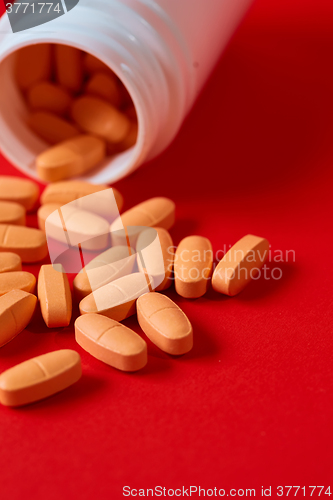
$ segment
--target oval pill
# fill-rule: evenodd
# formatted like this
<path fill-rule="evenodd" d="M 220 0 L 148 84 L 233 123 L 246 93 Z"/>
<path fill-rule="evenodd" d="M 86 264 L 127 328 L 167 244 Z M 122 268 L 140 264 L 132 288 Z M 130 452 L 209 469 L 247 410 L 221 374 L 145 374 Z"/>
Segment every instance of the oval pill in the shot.
<path fill-rule="evenodd" d="M 136 256 L 134 250 L 130 249 L 126 246 L 117 246 L 109 249 L 90 261 L 75 278 L 73 282 L 73 286 L 76 299 L 80 301 L 94 290 L 131 273 L 133 269 L 136 260 Z"/>
<path fill-rule="evenodd" d="M 14 290 L 0 297 L 0 347 L 11 341 L 14 337 L 24 330 L 31 320 L 35 310 L 37 302 L 36 296 L 21 290 Z"/>
<path fill-rule="evenodd" d="M 92 95 L 106 101 L 116 107 L 120 106 L 121 97 L 117 81 L 115 76 L 111 74 L 107 74 L 103 72 L 99 72 L 94 74 L 88 82 L 85 89 L 86 94 Z"/>
<path fill-rule="evenodd" d="M 79 380 L 82 374 L 81 359 L 77 352 L 69 349 L 65 349 L 47 353 L 30 359 L 7 370 L 0 375 L 0 401 L 3 405 L 10 406 L 20 406 L 40 400 L 50 396 L 65 389 Z"/>
<path fill-rule="evenodd" d="M 48 238 L 50 237 L 67 245 L 76 246 L 80 244 L 83 249 L 92 250 L 96 250 L 105 249 L 109 242 L 109 225 L 107 221 L 98 215 L 73 207 L 69 204 L 63 206 L 54 211 L 54 204 L 49 205 L 43 205 L 39 211 L 39 223 L 47 215 L 47 211 L 50 212 L 45 221 L 45 231 Z"/>
<path fill-rule="evenodd" d="M 23 262 L 29 263 L 41 261 L 48 255 L 48 248 L 45 234 L 41 230 L 22 226 L 0 224 L 0 252 L 12 252 L 18 254 Z"/>
<path fill-rule="evenodd" d="M 81 315 L 92 313 L 97 313 L 108 317 L 117 321 L 121 321 L 134 314 L 135 314 L 135 304 L 138 297 L 143 294 L 149 292 L 153 284 L 153 280 L 142 273 L 134 273 L 127 276 L 124 276 L 99 288 L 83 299 L 79 305 Z"/>
<path fill-rule="evenodd" d="M 67 45 L 57 44 L 55 47 L 55 61 L 56 75 L 58 83 L 73 92 L 78 92 L 82 88 L 83 80 L 83 54 L 79 49 Z"/>
<path fill-rule="evenodd" d="M 158 293 L 152 292 L 139 297 L 136 304 L 138 320 L 140 326 L 149 339 L 162 350 L 173 355 L 179 355 L 184 354 L 191 350 L 193 346 L 193 330 L 190 322 L 185 314 L 171 299 L 164 295 Z"/>
<path fill-rule="evenodd" d="M 172 227 L 175 221 L 175 203 L 170 199 L 162 197 L 156 197 L 145 201 L 128 210 L 122 214 L 110 226 L 112 245 L 125 245 L 128 238 L 130 246 L 134 247 L 136 246 L 137 238 L 144 228 L 143 226 L 152 227 L 152 226 L 161 227 L 168 230 Z"/>
<path fill-rule="evenodd" d="M 98 165 L 98 163 L 104 159 L 106 152 L 106 147 L 104 141 L 96 137 L 88 135 L 80 135 L 72 139 L 62 142 L 40 154 L 36 160 L 37 173 L 42 180 L 49 182 L 54 182 L 81 175 Z"/>
<path fill-rule="evenodd" d="M 156 227 L 152 228 L 148 228 L 139 235 L 137 242 L 136 249 L 138 254 L 137 259 L 138 268 L 140 272 L 146 271 L 149 275 L 153 277 L 155 284 L 159 283 L 155 290 L 160 291 L 164 290 L 170 287 L 172 283 L 171 274 L 173 269 L 174 255 L 174 248 L 172 239 L 168 231 L 163 228 Z M 158 238 L 157 244 L 159 243 L 162 250 L 163 264 L 162 274 L 159 255 L 155 243 L 155 238 Z M 155 234 L 151 234 L 153 230 Z"/>
<path fill-rule="evenodd" d="M 136 371 L 144 367 L 147 363 L 147 345 L 145 341 L 132 330 L 117 322 L 109 318 L 95 314 L 88 314 L 77 319 L 75 323 L 75 336 L 77 343 L 94 357 L 113 367 L 123 371 Z"/>
<path fill-rule="evenodd" d="M 111 189 L 106 185 L 96 185 L 83 181 L 72 180 L 70 181 L 62 181 L 47 185 L 41 196 L 41 204 L 56 203 L 60 205 L 64 205 L 73 201 L 104 190 Z M 91 211 L 107 218 L 110 216 L 110 206 L 103 203 L 104 199 L 102 195 L 101 199 L 101 203 L 96 206 L 95 197 L 90 209 Z M 124 203 L 122 194 L 117 189 L 113 188 L 113 193 L 119 213 L 121 211 Z M 86 201 L 83 204 L 87 206 Z M 80 208 L 79 204 L 76 205 Z"/>
<path fill-rule="evenodd" d="M 96 97 L 90 96 L 84 96 L 75 100 L 72 106 L 71 111 L 72 118 L 82 130 L 100 137 L 111 143 L 119 143 L 126 137 L 130 130 L 130 122 L 126 115 L 122 113 L 112 105 Z"/>
<path fill-rule="evenodd" d="M 65 88 L 47 81 L 37 83 L 30 88 L 27 95 L 27 99 L 30 109 L 37 111 L 44 111 L 56 114 L 57 115 L 63 115 L 69 110 L 72 100 L 71 96 Z"/>
<path fill-rule="evenodd" d="M 17 254 L 9 252 L 2 252 L 4 253 L 0 253 L 0 273 L 12 272 L 17 271 L 21 271 L 22 269 L 22 263 L 21 258 Z"/>
<path fill-rule="evenodd" d="M 8 202 L 0 201 L 0 224 L 22 225 L 26 224 L 25 210 L 23 206 L 17 203 L 13 202 Z"/>
<path fill-rule="evenodd" d="M 186 298 L 197 298 L 205 294 L 209 284 L 209 280 L 212 272 L 213 260 L 213 256 L 212 245 L 208 239 L 200 236 L 190 236 L 183 239 L 178 246 L 175 254 L 174 269 L 175 287 L 178 294 Z"/>
<path fill-rule="evenodd" d="M 27 90 L 32 85 L 39 81 L 49 79 L 51 75 L 51 48 L 50 44 L 33 44 L 19 49 L 16 53 L 16 79 L 19 87 L 23 90 Z"/>
<path fill-rule="evenodd" d="M 0 200 L 5 201 L 9 201 L 17 203 L 23 206 L 26 210 L 30 210 L 34 207 L 39 196 L 39 190 L 38 185 L 31 181 L 30 180 L 12 176 L 0 176 Z"/>
<path fill-rule="evenodd" d="M 72 314 L 72 300 L 70 287 L 67 276 L 61 265 L 55 265 L 54 268 L 51 264 L 41 266 L 38 278 L 38 298 L 40 302 L 41 311 L 44 321 L 49 328 L 64 327 L 68 326 L 70 322 Z"/>
<path fill-rule="evenodd" d="M 0 273 L 0 296 L 4 295 L 9 292 L 13 290 L 21 290 L 30 293 L 34 293 L 36 284 L 36 280 L 34 275 L 28 272 L 20 271 L 16 271 L 12 272 Z"/>
<path fill-rule="evenodd" d="M 32 113 L 28 119 L 28 125 L 38 136 L 51 145 L 57 144 L 75 137 L 79 135 L 79 131 L 76 126 L 70 123 L 63 118 L 52 113 L 44 111 L 38 111 L 33 113 Z"/>
<path fill-rule="evenodd" d="M 223 257 L 217 266 L 213 274 L 212 281 L 213 290 L 230 296 L 234 296 L 242 291 L 252 278 L 256 276 L 268 257 L 269 249 L 269 243 L 266 239 L 252 235 L 247 235 L 239 240 Z"/>

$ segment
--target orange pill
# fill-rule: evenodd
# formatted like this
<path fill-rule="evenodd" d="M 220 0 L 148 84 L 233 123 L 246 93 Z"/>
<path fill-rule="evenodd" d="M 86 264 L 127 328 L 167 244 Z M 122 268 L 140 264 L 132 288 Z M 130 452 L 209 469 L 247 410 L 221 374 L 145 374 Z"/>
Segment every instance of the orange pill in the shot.
<path fill-rule="evenodd" d="M 0 375 L 0 402 L 6 406 L 22 406 L 43 399 L 52 395 L 65 389 L 79 380 L 82 374 L 81 359 L 78 353 L 72 350 L 67 349 L 55 351 L 30 359 L 7 370 Z"/>
<path fill-rule="evenodd" d="M 30 322 L 35 310 L 37 302 L 36 296 L 20 290 L 14 290 L 0 297 L 0 347 L 11 341 L 14 337 L 24 330 Z"/>
<path fill-rule="evenodd" d="M 156 197 L 145 201 L 139 204 L 125 212 L 112 223 L 110 228 L 112 241 L 113 246 L 126 244 L 128 238 L 132 247 L 135 247 L 137 239 L 140 233 L 145 229 L 144 226 L 151 227 L 161 227 L 168 230 L 172 227 L 175 221 L 175 204 L 171 199 L 160 197 Z"/>
<path fill-rule="evenodd" d="M 24 262 L 28 263 L 37 262 L 44 259 L 48 254 L 48 248 L 45 234 L 38 229 L 23 227 L 25 226 L 19 226 L 0 224 L 0 252 L 12 252 L 18 254 L 22 260 Z"/>
<path fill-rule="evenodd" d="M 64 327 L 68 326 L 70 322 L 72 314 L 72 300 L 70 287 L 67 276 L 61 265 L 57 264 L 58 265 L 42 265 L 38 277 L 38 298 L 40 302 L 41 311 L 44 321 L 49 328 Z"/>
<path fill-rule="evenodd" d="M 84 96 L 75 100 L 71 109 L 72 118 L 82 130 L 100 137 L 111 143 L 119 143 L 126 137 L 130 129 L 130 122 L 126 115 L 117 110 L 114 106 L 96 97 L 88 96 Z"/>
<path fill-rule="evenodd" d="M 213 253 L 210 241 L 206 238 L 199 236 L 190 236 L 183 239 L 177 248 L 175 255 L 174 267 L 175 287 L 178 294 L 186 298 L 197 298 L 205 294 L 208 287 L 213 265 Z"/>
<path fill-rule="evenodd" d="M 70 139 L 79 135 L 79 131 L 76 126 L 70 123 L 63 118 L 51 113 L 43 111 L 37 111 L 39 112 L 32 113 L 28 119 L 28 125 L 38 136 L 51 145 L 60 143 Z"/>
<path fill-rule="evenodd" d="M 94 74 L 88 82 L 85 89 L 85 93 L 89 95 L 95 96 L 101 99 L 106 101 L 116 107 L 120 106 L 121 97 L 116 77 L 114 75 L 101 72 Z"/>
<path fill-rule="evenodd" d="M 112 70 L 104 63 L 99 59 L 92 55 L 88 53 L 84 55 L 83 63 L 84 67 L 84 68 L 87 74 L 91 75 L 91 74 L 99 72 L 103 72 L 109 74 L 113 74 Z"/>
<path fill-rule="evenodd" d="M 72 139 L 62 142 L 40 154 L 36 160 L 37 173 L 41 179 L 47 182 L 54 182 L 81 175 L 98 165 L 98 163 L 104 159 L 106 152 L 106 147 L 104 141 L 96 137 L 88 135 L 80 135 Z"/>
<path fill-rule="evenodd" d="M 168 231 L 162 228 L 155 227 L 153 228 L 149 228 L 140 233 L 136 245 L 138 269 L 142 272 L 146 271 L 154 280 L 154 284 L 157 285 L 155 291 L 161 291 L 170 287 L 172 283 L 171 276 L 174 259 L 174 248 L 172 239 Z M 161 255 L 159 249 L 159 245 L 162 250 L 162 263 L 161 260 Z"/>
<path fill-rule="evenodd" d="M 77 319 L 75 323 L 75 336 L 77 343 L 94 357 L 111 366 L 120 370 L 128 372 L 136 371 L 144 367 L 147 363 L 147 345 L 145 341 L 132 330 L 112 319 L 95 314 L 88 314 Z"/>
<path fill-rule="evenodd" d="M 16 79 L 19 87 L 25 91 L 31 86 L 40 81 L 49 79 L 51 75 L 51 48 L 50 44 L 33 44 L 19 49 L 16 53 Z"/>
<path fill-rule="evenodd" d="M 6 272 L 0 274 L 0 296 L 4 295 L 9 292 L 13 290 L 21 290 L 30 293 L 34 293 L 36 284 L 36 280 L 34 275 L 28 272 L 20 271 L 16 271 L 14 272 Z"/>
<path fill-rule="evenodd" d="M 138 297 L 143 294 L 149 292 L 153 285 L 153 280 L 142 273 L 134 273 L 118 279 L 96 290 L 81 301 L 79 305 L 81 315 L 85 314 L 96 313 L 101 314 L 117 321 L 121 321 L 134 314 L 135 314 L 135 304 Z"/>
<path fill-rule="evenodd" d="M 41 204 L 55 204 L 64 205 L 71 202 L 76 201 L 75 207 L 92 212 L 105 218 L 110 221 L 114 220 L 122 209 L 124 201 L 120 192 L 116 189 L 105 185 L 93 185 L 88 182 L 87 181 L 64 181 L 51 184 L 47 186 L 42 194 L 41 199 Z M 95 196 L 90 196 L 96 193 L 100 193 Z"/>
<path fill-rule="evenodd" d="M 78 92 L 81 90 L 83 82 L 83 54 L 79 49 L 66 45 L 57 44 L 55 47 L 55 55 L 56 75 L 58 83 L 62 86 L 73 92 Z"/>
<path fill-rule="evenodd" d="M 109 249 L 90 261 L 75 278 L 73 282 L 73 286 L 76 299 L 80 301 L 94 290 L 131 273 L 133 269 L 136 259 L 135 251 L 125 246 L 117 246 Z"/>
<path fill-rule="evenodd" d="M 0 224 L 24 225 L 26 224 L 25 210 L 23 206 L 17 203 L 13 202 L 4 202 L 0 201 Z"/>
<path fill-rule="evenodd" d="M 39 196 L 39 189 L 37 184 L 29 180 L 17 177 L 11 176 L 0 176 L 0 200 L 5 201 L 9 201 L 17 203 L 23 206 L 26 210 L 30 210 L 34 207 Z"/>
<path fill-rule="evenodd" d="M 184 354 L 191 350 L 193 346 L 193 330 L 190 322 L 185 314 L 171 299 L 164 295 L 153 292 L 143 295 L 139 297 L 136 304 L 137 310 L 138 321 L 142 329 L 149 339 L 162 350 L 173 355 L 179 355 Z"/>
<path fill-rule="evenodd" d="M 0 253 L 0 273 L 4 273 L 17 271 L 21 271 L 22 269 L 22 263 L 21 259 L 17 254 L 9 252 L 2 252 L 4 253 Z"/>
<path fill-rule="evenodd" d="M 68 111 L 72 101 L 72 99 L 68 91 L 64 88 L 50 82 L 45 81 L 43 82 L 38 82 L 29 89 L 27 96 L 27 100 L 30 108 L 34 111 L 43 111 L 53 113 L 57 115 L 63 115 Z"/>
<path fill-rule="evenodd" d="M 39 223 L 47 215 L 47 211 L 51 210 L 45 221 L 45 229 L 47 236 L 52 238 L 65 244 L 65 245 L 76 246 L 80 244 L 83 249 L 90 250 L 96 250 L 105 249 L 109 243 L 109 225 L 107 221 L 101 217 L 89 212 L 77 209 L 70 204 L 61 207 L 55 211 L 53 209 L 55 204 L 51 204 L 51 208 L 47 205 L 42 206 L 38 213 L 39 215 Z"/>
<path fill-rule="evenodd" d="M 267 259 L 269 252 L 269 243 L 266 239 L 252 235 L 247 235 L 239 240 L 224 256 L 217 266 L 213 274 L 212 282 L 213 290 L 230 296 L 234 296 L 241 292 L 252 279 L 257 276 L 261 268 Z"/>
<path fill-rule="evenodd" d="M 106 185 L 97 185 L 84 181 L 71 180 L 69 181 L 64 181 L 51 184 L 47 186 L 41 196 L 41 204 L 53 203 L 57 203 L 61 205 L 64 205 L 73 201 L 104 190 L 110 189 L 110 187 Z M 122 194 L 117 189 L 112 188 L 116 203 L 119 211 L 121 211 L 124 203 Z M 95 205 L 95 197 L 94 200 L 94 204 L 91 208 L 92 211 L 106 217 L 108 215 L 109 207 L 103 208 L 101 207 L 98 212 Z"/>

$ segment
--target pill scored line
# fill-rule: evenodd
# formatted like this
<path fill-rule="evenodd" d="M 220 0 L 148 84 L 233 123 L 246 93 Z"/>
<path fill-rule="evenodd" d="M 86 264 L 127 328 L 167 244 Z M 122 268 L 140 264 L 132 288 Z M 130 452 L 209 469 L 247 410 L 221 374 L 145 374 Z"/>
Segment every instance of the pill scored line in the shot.
<path fill-rule="evenodd" d="M 66 226 L 65 221 L 63 215 L 61 211 L 61 208 L 59 208 L 58 211 L 59 216 L 62 224 L 63 230 L 64 231 L 66 240 L 69 247 L 71 246 L 69 237 Z"/>
<path fill-rule="evenodd" d="M 31 361 L 40 368 L 40 369 L 45 377 L 48 378 L 50 376 L 47 372 L 44 367 L 38 360 L 34 359 L 31 360 Z"/>

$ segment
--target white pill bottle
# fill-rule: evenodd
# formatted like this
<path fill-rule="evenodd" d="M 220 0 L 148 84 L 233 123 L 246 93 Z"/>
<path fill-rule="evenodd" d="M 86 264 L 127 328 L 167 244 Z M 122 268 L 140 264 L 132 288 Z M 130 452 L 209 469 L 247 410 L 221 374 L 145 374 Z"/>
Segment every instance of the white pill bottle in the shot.
<path fill-rule="evenodd" d="M 137 142 L 132 148 L 120 154 L 108 158 L 84 178 L 94 183 L 111 183 L 127 175 L 147 160 L 157 155 L 167 147 L 175 136 L 234 30 L 252 0 L 79 0 L 78 4 L 64 15 L 37 27 L 13 33 L 6 13 L 0 22 L 0 147 L 3 154 L 19 169 L 29 176 L 38 178 L 34 167 L 36 155 L 46 149 L 47 145 L 31 132 L 25 123 L 28 113 L 22 96 L 15 83 L 14 72 L 16 51 L 23 46 L 46 42 L 67 44 L 91 53 L 109 66 L 126 86 L 132 98 L 137 112 L 139 128 Z"/>

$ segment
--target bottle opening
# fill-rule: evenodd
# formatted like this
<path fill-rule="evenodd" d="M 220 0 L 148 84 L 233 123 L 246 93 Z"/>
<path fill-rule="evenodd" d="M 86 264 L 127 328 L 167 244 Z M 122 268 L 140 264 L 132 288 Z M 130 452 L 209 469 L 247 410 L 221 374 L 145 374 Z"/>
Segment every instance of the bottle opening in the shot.
<path fill-rule="evenodd" d="M 88 178 L 92 182 L 107 182 L 112 180 L 111 169 L 115 172 L 114 178 L 121 177 L 117 173 L 123 163 L 132 163 L 137 144 L 138 132 L 138 118 L 135 105 L 126 87 L 117 75 L 103 62 L 91 54 L 69 45 L 46 43 L 24 46 L 7 56 L 0 64 L 0 138 L 2 151 L 13 164 L 33 177 L 45 182 L 74 177 Z M 89 151 L 81 151 L 84 156 L 82 165 L 74 166 L 71 173 L 71 164 L 59 174 L 48 176 L 39 169 L 39 160 L 49 149 L 59 145 L 65 141 L 71 141 L 83 134 L 91 135 L 99 139 L 103 146 L 98 153 L 89 155 Z"/>

